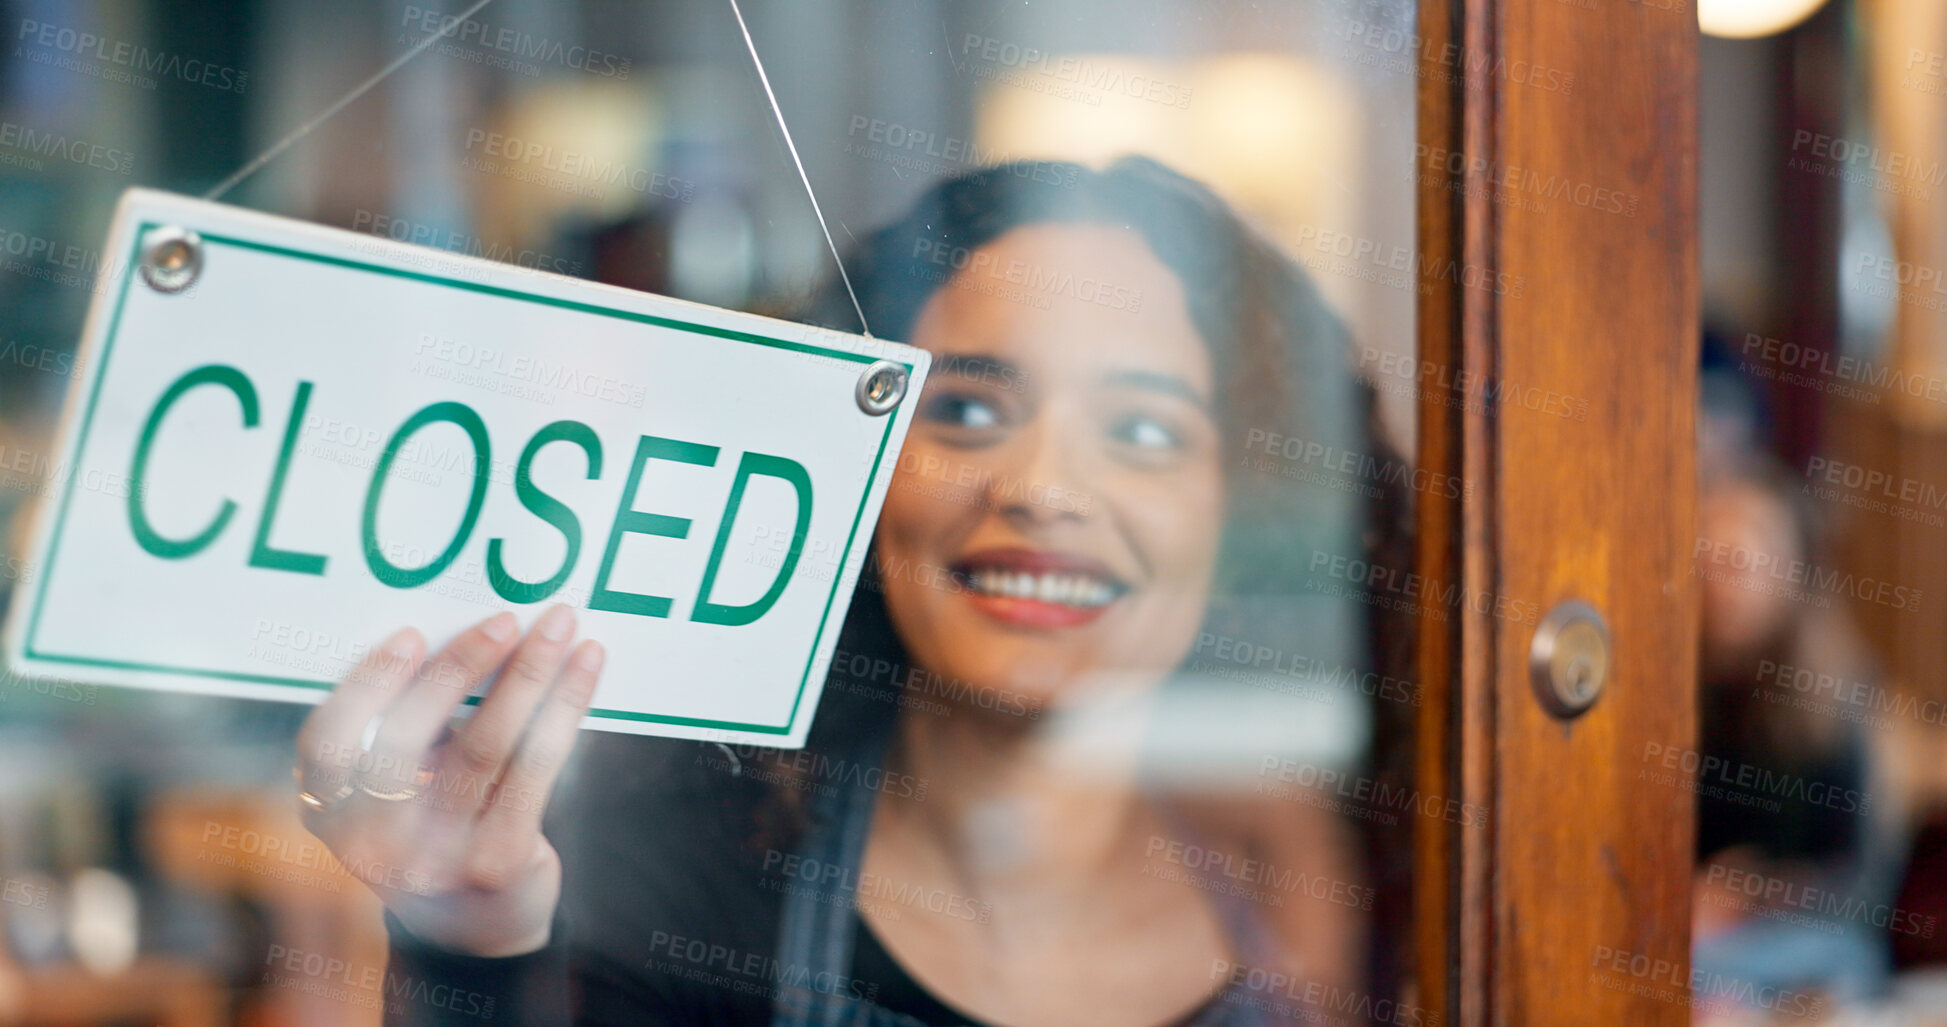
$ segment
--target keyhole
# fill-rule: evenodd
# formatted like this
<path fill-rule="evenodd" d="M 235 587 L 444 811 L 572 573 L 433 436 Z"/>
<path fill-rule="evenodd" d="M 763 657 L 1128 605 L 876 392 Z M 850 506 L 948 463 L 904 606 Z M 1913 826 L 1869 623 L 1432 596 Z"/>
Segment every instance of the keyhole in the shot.
<path fill-rule="evenodd" d="M 1590 696 L 1593 675 L 1587 655 L 1578 655 L 1573 657 L 1565 672 L 1568 688 L 1568 694 L 1577 702 L 1585 701 Z"/>

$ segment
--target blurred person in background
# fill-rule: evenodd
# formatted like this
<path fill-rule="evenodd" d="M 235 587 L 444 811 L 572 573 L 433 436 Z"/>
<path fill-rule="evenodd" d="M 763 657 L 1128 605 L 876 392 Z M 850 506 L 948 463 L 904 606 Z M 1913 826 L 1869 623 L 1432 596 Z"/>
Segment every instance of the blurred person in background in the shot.
<path fill-rule="evenodd" d="M 1755 568 L 1746 554 L 1768 556 L 1771 567 L 1831 566 L 1823 522 L 1783 466 L 1759 446 L 1764 414 L 1747 385 L 1724 368 L 1707 364 L 1700 393 L 1698 574 L 1700 580 L 1700 751 L 1711 769 L 1699 774 L 1692 974 L 1822 996 L 1827 1010 L 1857 1006 L 1883 991 L 1888 971 L 1886 918 L 1831 916 L 1833 909 L 1870 909 L 1891 901 L 1897 814 L 1878 789 L 1866 731 L 1843 703 L 1804 687 L 1819 676 L 1871 686 L 1878 678 L 1866 648 L 1837 602 L 1793 577 Z M 1699 1023 L 1748 1022 L 1734 1000 L 1701 1004 Z"/>

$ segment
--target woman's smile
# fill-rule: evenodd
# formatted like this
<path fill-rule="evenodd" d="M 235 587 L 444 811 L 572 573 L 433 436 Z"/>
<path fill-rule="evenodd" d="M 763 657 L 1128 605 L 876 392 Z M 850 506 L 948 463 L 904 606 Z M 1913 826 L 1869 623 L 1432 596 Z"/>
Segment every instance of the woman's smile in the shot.
<path fill-rule="evenodd" d="M 983 549 L 956 562 L 951 569 L 978 610 L 1005 624 L 1032 629 L 1073 627 L 1091 623 L 1131 589 L 1098 560 L 1073 554 L 1043 551 L 1017 547 Z"/>

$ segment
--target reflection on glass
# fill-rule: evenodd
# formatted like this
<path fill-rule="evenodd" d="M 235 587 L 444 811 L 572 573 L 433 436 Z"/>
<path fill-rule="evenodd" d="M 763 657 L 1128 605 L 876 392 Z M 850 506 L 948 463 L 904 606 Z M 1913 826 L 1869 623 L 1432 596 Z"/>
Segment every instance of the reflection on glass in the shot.
<path fill-rule="evenodd" d="M 1017 5 L 881 1 L 750 7 L 752 28 L 866 318 L 860 326 L 725 6 L 499 3 L 457 24 L 421 5 L 382 4 L 346 33 L 343 12 L 269 0 L 226 6 L 243 21 L 173 28 L 159 5 L 126 19 L 87 12 L 12 26 L 35 56 L 7 72 L 6 117 L 116 154 L 113 168 L 8 162 L 0 208 L 25 236 L 87 251 L 123 185 L 204 190 L 433 31 L 452 33 L 238 187 L 228 201 L 442 250 L 912 342 L 935 357 L 834 661 L 809 747 L 799 752 L 575 731 L 602 660 L 567 610 L 488 619 L 458 640 L 395 634 L 358 668 L 342 651 L 306 653 L 345 681 L 317 711 L 7 679 L 0 722 L 26 771 L 0 777 L 1 924 L 31 979 L 52 983 L 82 961 L 114 989 L 147 982 L 181 1022 L 363 1023 L 598 1022 L 1143 1023 L 1426 1023 L 1405 971 L 1406 848 L 1421 817 L 1485 818 L 1412 789 L 1408 569 L 1413 389 L 1389 372 L 1409 353 L 1414 311 L 1411 5 L 1394 2 Z M 0 300 L 21 314 L 0 331 L 0 449 L 7 525 L 59 474 L 46 460 L 91 272 L 32 274 L 0 267 Z M 229 70 L 229 84 L 105 76 L 122 41 Z M 499 673 L 477 714 L 450 721 L 457 688 Z M 109 40 L 101 52 L 64 49 L 65 28 Z M 153 1013 L 104 1000 L 81 1018 Z"/>

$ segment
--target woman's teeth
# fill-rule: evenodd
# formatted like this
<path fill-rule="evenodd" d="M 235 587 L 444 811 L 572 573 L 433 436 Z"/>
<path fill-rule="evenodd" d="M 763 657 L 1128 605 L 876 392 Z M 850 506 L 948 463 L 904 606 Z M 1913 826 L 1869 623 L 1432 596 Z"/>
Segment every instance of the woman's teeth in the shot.
<path fill-rule="evenodd" d="M 1120 592 L 1116 585 L 1090 575 L 1074 573 L 1031 573 L 986 569 L 971 572 L 968 576 L 970 590 L 985 595 L 1021 599 L 1086 608 L 1103 606 L 1115 599 Z"/>

